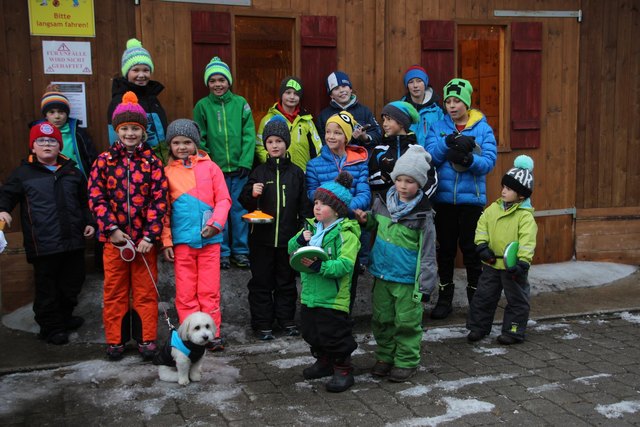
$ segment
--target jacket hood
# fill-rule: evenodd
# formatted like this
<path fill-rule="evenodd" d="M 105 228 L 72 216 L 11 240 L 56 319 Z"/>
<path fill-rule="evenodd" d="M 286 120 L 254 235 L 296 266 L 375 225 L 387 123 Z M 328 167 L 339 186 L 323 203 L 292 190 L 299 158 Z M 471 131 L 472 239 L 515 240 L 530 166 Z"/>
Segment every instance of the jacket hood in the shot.
<path fill-rule="evenodd" d="M 124 95 L 125 92 L 130 91 L 134 92 L 139 98 L 147 96 L 157 96 L 164 90 L 164 86 L 160 83 L 151 79 L 146 86 L 140 86 L 130 82 L 125 77 L 118 77 L 113 79 L 112 84 L 112 97 L 119 95 Z"/>
<path fill-rule="evenodd" d="M 204 150 L 198 149 L 198 151 L 196 154 L 189 156 L 190 163 L 193 165 L 197 164 L 199 161 L 210 160 L 209 156 Z M 176 165 L 176 166 L 184 164 L 184 161 L 180 159 L 175 159 L 171 157 L 170 158 L 170 164 L 172 165 Z"/>
<path fill-rule="evenodd" d="M 431 86 L 428 86 L 425 91 L 425 96 L 422 103 L 418 104 L 413 102 L 411 97 L 408 92 L 402 99 L 402 101 L 409 102 L 415 109 L 419 111 L 424 108 L 426 108 L 438 103 L 441 99 L 437 93 L 433 89 Z"/>

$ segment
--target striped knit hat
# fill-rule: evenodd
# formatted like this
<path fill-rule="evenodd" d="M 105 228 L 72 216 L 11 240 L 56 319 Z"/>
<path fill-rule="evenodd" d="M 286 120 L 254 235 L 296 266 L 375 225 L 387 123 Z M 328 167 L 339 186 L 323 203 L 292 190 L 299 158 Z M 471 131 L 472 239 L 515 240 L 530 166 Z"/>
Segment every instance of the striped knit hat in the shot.
<path fill-rule="evenodd" d="M 68 116 L 70 112 L 70 104 L 68 98 L 60 92 L 58 86 L 54 85 L 49 85 L 41 99 L 41 111 L 43 116 L 46 116 L 47 112 L 53 108 L 57 108 L 63 110 Z"/>
<path fill-rule="evenodd" d="M 337 213 L 339 217 L 347 217 L 349 213 L 352 196 L 350 190 L 353 180 L 352 175 L 346 171 L 341 171 L 334 181 L 331 181 L 323 184 L 315 191 L 314 200 L 319 200 L 324 204 L 332 208 Z"/>
<path fill-rule="evenodd" d="M 113 127 L 117 132 L 118 128 L 126 124 L 135 124 L 141 126 L 146 132 L 147 124 L 147 114 L 138 102 L 138 99 L 134 92 L 128 91 L 122 96 L 122 102 L 115 109 L 112 116 L 112 123 Z"/>
<path fill-rule="evenodd" d="M 387 116 L 398 122 L 407 132 L 410 130 L 411 125 L 419 122 L 419 114 L 411 104 L 403 101 L 393 101 L 384 106 L 381 113 L 381 117 Z"/>
<path fill-rule="evenodd" d="M 233 80 L 229 66 L 224 62 L 217 56 L 214 56 L 205 68 L 204 75 L 204 80 L 205 86 L 208 86 L 208 81 L 212 75 L 219 74 L 226 78 L 230 86 L 233 84 Z"/>
<path fill-rule="evenodd" d="M 142 45 L 140 41 L 134 38 L 127 40 L 126 49 L 122 55 L 121 66 L 122 75 L 126 77 L 130 69 L 136 65 L 142 64 L 149 66 L 152 73 L 154 70 L 154 65 L 151 57 L 148 51 L 142 47 Z"/>

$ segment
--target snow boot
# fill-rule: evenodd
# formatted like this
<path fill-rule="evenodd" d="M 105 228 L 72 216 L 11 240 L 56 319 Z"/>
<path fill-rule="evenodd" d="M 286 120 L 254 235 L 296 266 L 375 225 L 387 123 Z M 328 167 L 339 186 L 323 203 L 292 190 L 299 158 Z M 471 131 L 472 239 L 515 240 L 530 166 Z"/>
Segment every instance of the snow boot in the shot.
<path fill-rule="evenodd" d="M 333 363 L 333 375 L 330 380 L 326 384 L 326 388 L 328 392 L 334 392 L 336 393 L 345 391 L 351 387 L 354 383 L 354 377 L 352 373 L 353 369 L 351 365 L 350 358 L 347 358 L 341 361 L 338 360 Z"/>
<path fill-rule="evenodd" d="M 468 303 L 470 307 L 472 300 L 477 288 L 477 285 L 474 285 L 468 284 L 466 288 Z"/>
<path fill-rule="evenodd" d="M 308 380 L 311 379 L 316 379 L 325 377 L 330 376 L 334 374 L 334 370 L 327 355 L 321 354 L 323 355 L 318 355 L 316 361 L 312 366 L 308 367 L 303 370 L 303 377 Z"/>
<path fill-rule="evenodd" d="M 452 281 L 451 283 L 439 284 L 439 288 L 438 299 L 437 303 L 435 307 L 432 311 L 430 317 L 433 319 L 444 319 L 449 316 L 452 311 L 452 301 L 454 293 L 455 285 Z"/>

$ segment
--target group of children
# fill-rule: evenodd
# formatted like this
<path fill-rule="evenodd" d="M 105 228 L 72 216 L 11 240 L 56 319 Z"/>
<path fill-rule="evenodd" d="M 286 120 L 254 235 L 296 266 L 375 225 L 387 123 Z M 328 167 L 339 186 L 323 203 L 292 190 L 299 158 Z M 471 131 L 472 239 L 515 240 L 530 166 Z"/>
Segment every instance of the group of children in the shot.
<path fill-rule="evenodd" d="M 400 383 L 414 375 L 420 362 L 423 305 L 439 286 L 439 299 L 432 317 L 445 317 L 451 312 L 453 261 L 459 240 L 469 280 L 468 341 L 477 341 L 488 335 L 502 288 L 508 300 L 500 344 L 523 342 L 529 310 L 527 273 L 535 250 L 536 225 L 532 215 L 533 161 L 522 155 L 502 179 L 502 197 L 483 211 L 486 201 L 485 176 L 496 164 L 496 140 L 482 113 L 471 107 L 471 83 L 455 78 L 444 87 L 445 115 L 422 67 L 412 66 L 405 75 L 406 96 L 382 109 L 383 136 L 371 111 L 358 103 L 347 74 L 336 71 L 326 81 L 332 104 L 320 114 L 317 130 L 309 114 L 299 107 L 303 83 L 293 75 L 282 80 L 279 99 L 260 124 L 257 139 L 248 101 L 230 91 L 233 81 L 229 67 L 215 56 L 205 68 L 204 81 L 211 92 L 194 107 L 194 120 L 179 119 L 169 124 L 157 97 L 163 86 L 149 78 L 154 67 L 149 54 L 136 39 L 130 40 L 122 58 L 122 77 L 114 80 L 109 119 L 111 148 L 99 155 L 69 116 L 68 99 L 52 89 L 41 99 L 44 119 L 32 125 L 29 142 L 32 153 L 0 189 L 0 219 L 11 225 L 11 209 L 20 202 L 26 250 L 36 276 L 35 314 L 42 338 L 53 344 L 66 344 L 69 332 L 81 326 L 83 319 L 72 315 L 84 277 L 83 242 L 97 230 L 104 247 L 104 325 L 109 359 L 121 359 L 127 342 L 133 338 L 144 360 L 155 355 L 158 316 L 157 271 L 158 247 L 175 268 L 176 306 L 180 322 L 196 310 L 211 314 L 218 330 L 210 350 L 225 349 L 221 333 L 220 268 L 250 267 L 249 296 L 251 326 L 261 340 L 274 340 L 274 324 L 290 337 L 302 334 L 317 362 L 302 371 L 306 379 L 330 377 L 326 390 L 340 393 L 354 384 L 350 356 L 356 348 L 351 320 L 361 246 L 368 246 L 369 270 L 374 277 L 372 329 L 378 346 L 372 374 Z M 322 247 L 327 258 L 302 257 L 300 331 L 294 321 L 297 297 L 295 273 L 288 262 L 289 254 L 304 246 Z M 274 217 L 271 223 L 247 225 L 241 215 L 258 208 Z M 502 258 L 506 245 L 513 241 L 519 242 L 518 263 L 507 267 Z M 360 237 L 371 232 L 371 242 Z"/>

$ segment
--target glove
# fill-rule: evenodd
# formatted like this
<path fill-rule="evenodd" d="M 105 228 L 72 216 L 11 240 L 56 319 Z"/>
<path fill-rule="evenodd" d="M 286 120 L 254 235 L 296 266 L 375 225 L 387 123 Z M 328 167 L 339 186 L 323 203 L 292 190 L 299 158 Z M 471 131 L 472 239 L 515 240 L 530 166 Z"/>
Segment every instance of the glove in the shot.
<path fill-rule="evenodd" d="M 496 263 L 496 258 L 495 254 L 489 247 L 487 243 L 482 243 L 476 247 L 476 253 L 479 255 L 480 259 L 488 264 L 493 265 Z"/>
<path fill-rule="evenodd" d="M 469 167 L 474 162 L 473 154 L 469 152 L 465 153 L 454 149 L 449 149 L 446 155 L 446 159 L 451 162 L 459 165 L 465 167 Z"/>
<path fill-rule="evenodd" d="M 521 278 L 525 275 L 526 275 L 530 267 L 531 266 L 527 263 L 523 261 L 517 261 L 516 265 L 512 267 L 506 269 L 506 270 L 514 279 Z"/>
<path fill-rule="evenodd" d="M 239 168 L 238 169 L 238 175 L 236 175 L 240 178 L 245 178 L 249 176 L 250 174 L 250 169 L 241 167 Z"/>
<path fill-rule="evenodd" d="M 446 136 L 445 141 L 447 147 L 464 153 L 468 153 L 472 152 L 475 146 L 475 137 L 471 136 L 467 136 L 459 133 L 455 134 L 451 134 Z"/>
<path fill-rule="evenodd" d="M 321 268 L 322 262 L 320 259 L 317 259 L 308 267 L 317 273 L 319 273 Z"/>
<path fill-rule="evenodd" d="M 303 235 L 301 232 L 296 240 L 296 242 L 301 246 L 308 246 L 309 243 L 308 242 Z"/>

